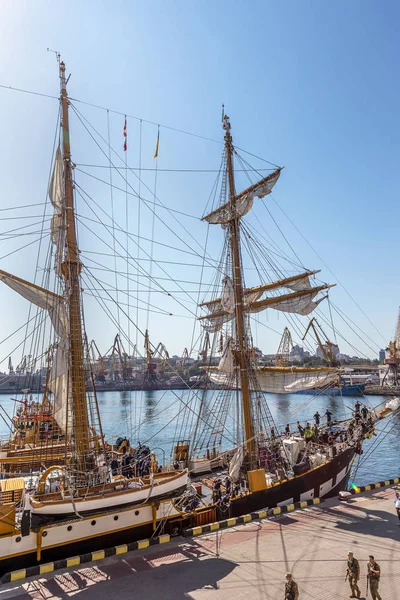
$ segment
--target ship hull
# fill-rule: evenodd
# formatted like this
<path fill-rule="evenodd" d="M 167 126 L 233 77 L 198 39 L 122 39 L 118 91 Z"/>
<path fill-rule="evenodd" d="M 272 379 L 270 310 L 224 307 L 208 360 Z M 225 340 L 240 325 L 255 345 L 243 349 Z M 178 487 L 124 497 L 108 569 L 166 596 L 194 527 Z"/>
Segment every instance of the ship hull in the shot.
<path fill-rule="evenodd" d="M 0 574 L 20 568 L 72 556 L 150 537 L 154 530 L 151 506 L 143 506 L 110 513 L 99 517 L 87 517 L 81 520 L 76 519 L 40 528 L 42 552 L 39 562 L 36 553 L 38 532 L 31 532 L 28 537 L 22 538 L 16 544 L 16 536 L 0 537 Z M 329 497 L 346 488 L 352 462 L 356 452 L 355 448 L 349 448 L 329 461 L 303 474 L 285 481 L 278 485 L 232 500 L 230 507 L 230 516 L 238 516 L 258 510 L 310 499 Z M 161 502 L 157 512 L 157 522 L 163 518 L 167 520 L 165 532 L 171 527 L 171 521 L 178 530 L 190 525 L 188 520 L 189 516 L 178 512 L 171 501 Z M 118 516 L 118 524 L 114 518 Z M 79 529 L 79 539 L 76 536 Z"/>
<path fill-rule="evenodd" d="M 352 463 L 355 457 L 355 448 L 351 447 L 332 459 L 328 462 L 305 473 L 287 480 L 278 485 L 232 500 L 230 509 L 232 516 L 238 516 L 258 510 L 268 508 L 290 504 L 315 498 L 326 498 L 335 495 L 346 488 Z"/>
<path fill-rule="evenodd" d="M 256 370 L 258 385 L 263 392 L 282 394 L 295 393 L 301 391 L 306 391 L 314 388 L 327 386 L 337 380 L 338 372 L 334 369 L 289 367 L 285 368 L 273 367 L 261 367 Z M 215 368 L 208 368 L 207 372 L 211 382 L 227 389 L 235 389 L 240 387 L 236 377 Z"/>
<path fill-rule="evenodd" d="M 306 390 L 302 390 L 295 393 L 299 394 L 315 395 L 342 396 L 359 396 L 363 395 L 366 386 L 364 383 L 359 385 L 352 385 L 340 387 L 326 388 L 321 388 Z"/>

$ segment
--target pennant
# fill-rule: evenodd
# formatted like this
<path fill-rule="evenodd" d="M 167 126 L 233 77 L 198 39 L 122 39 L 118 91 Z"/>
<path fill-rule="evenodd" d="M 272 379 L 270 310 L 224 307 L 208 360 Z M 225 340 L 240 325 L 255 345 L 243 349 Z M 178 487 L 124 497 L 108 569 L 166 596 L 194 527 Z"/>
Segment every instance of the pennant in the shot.
<path fill-rule="evenodd" d="M 123 128 L 124 141 L 124 150 L 126 153 L 127 149 L 127 121 L 125 116 L 124 129 Z"/>
<path fill-rule="evenodd" d="M 153 158 L 154 161 L 158 156 L 159 144 L 159 130 L 158 128 L 158 133 L 157 138 L 155 152 Z"/>
<path fill-rule="evenodd" d="M 222 104 L 222 115 L 221 120 L 223 123 L 225 114 L 224 111 L 224 104 Z"/>

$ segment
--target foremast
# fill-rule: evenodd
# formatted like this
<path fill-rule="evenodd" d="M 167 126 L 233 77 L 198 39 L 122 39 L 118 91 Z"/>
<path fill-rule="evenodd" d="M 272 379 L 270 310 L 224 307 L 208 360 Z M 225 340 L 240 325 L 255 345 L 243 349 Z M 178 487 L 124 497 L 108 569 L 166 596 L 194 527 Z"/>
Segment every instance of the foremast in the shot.
<path fill-rule="evenodd" d="M 240 244 L 240 218 L 237 214 L 236 207 L 236 198 L 233 159 L 233 144 L 229 119 L 225 114 L 223 125 L 225 132 L 224 138 L 227 163 L 227 169 L 229 188 L 229 198 L 231 218 L 229 222 L 230 239 L 232 252 L 232 265 L 235 296 L 235 310 L 236 340 L 237 346 L 235 354 L 239 367 L 244 429 L 245 435 L 245 445 L 248 460 L 251 464 L 255 458 L 255 450 L 254 429 L 252 416 L 251 403 L 250 381 L 249 377 L 250 357 L 247 333 L 246 329 L 243 297 L 244 292 Z"/>
<path fill-rule="evenodd" d="M 62 273 L 65 279 L 68 298 L 69 326 L 68 336 L 69 340 L 70 372 L 70 390 L 69 397 L 72 402 L 72 429 L 74 437 L 76 462 L 75 467 L 79 472 L 84 473 L 93 468 L 93 460 L 90 455 L 89 441 L 90 437 L 88 410 L 86 397 L 81 301 L 80 276 L 81 266 L 77 241 L 72 172 L 69 126 L 69 103 L 66 85 L 65 70 L 65 63 L 61 62 L 59 68 L 61 89 L 62 137 L 66 218 L 66 249 L 64 261 L 62 265 Z"/>

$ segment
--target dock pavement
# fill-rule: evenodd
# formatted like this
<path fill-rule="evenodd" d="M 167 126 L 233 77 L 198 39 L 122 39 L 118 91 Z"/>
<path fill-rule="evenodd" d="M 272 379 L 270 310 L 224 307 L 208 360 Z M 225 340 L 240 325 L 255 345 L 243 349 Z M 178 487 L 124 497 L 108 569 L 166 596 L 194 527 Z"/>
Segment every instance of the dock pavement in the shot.
<path fill-rule="evenodd" d="M 0 586 L 0 600 L 38 600 L 74 598 L 87 600 L 283 600 L 285 575 L 290 570 L 299 587 L 299 600 L 334 600 L 350 598 L 350 587 L 345 581 L 347 553 L 352 551 L 361 564 L 361 598 L 366 598 L 366 565 L 369 554 L 373 554 L 381 569 L 380 594 L 383 600 L 397 600 L 400 596 L 400 523 L 394 507 L 395 486 L 354 495 L 349 503 L 339 502 L 337 498 L 280 516 L 247 523 L 230 528 L 192 538 L 175 538 L 169 544 L 152 546 L 126 554 Z"/>

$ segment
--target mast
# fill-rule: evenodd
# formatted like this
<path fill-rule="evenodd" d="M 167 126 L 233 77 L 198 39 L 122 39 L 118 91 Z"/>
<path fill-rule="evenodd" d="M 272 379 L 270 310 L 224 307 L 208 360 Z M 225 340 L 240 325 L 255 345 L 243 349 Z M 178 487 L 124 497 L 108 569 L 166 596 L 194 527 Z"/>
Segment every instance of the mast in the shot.
<path fill-rule="evenodd" d="M 88 464 L 90 451 L 89 446 L 89 422 L 86 398 L 83 341 L 81 314 L 81 294 L 79 277 L 81 269 L 81 265 L 77 243 L 73 190 L 72 170 L 70 146 L 68 109 L 69 103 L 66 86 L 65 71 L 65 65 L 62 61 L 59 68 L 61 87 L 62 131 L 66 217 L 66 250 L 65 259 L 62 265 L 62 272 L 67 284 L 69 316 L 70 370 L 70 392 L 69 396 L 72 400 L 72 426 L 77 458 L 77 469 L 85 474 L 92 465 Z"/>
<path fill-rule="evenodd" d="M 233 153 L 232 137 L 230 132 L 231 128 L 229 120 L 225 115 L 223 125 L 226 132 L 224 138 L 227 161 L 227 165 L 229 188 L 229 199 L 231 214 L 232 217 L 229 223 L 233 265 L 233 278 L 235 293 L 235 305 L 237 348 L 236 356 L 238 360 L 239 364 L 242 399 L 243 416 L 245 433 L 245 445 L 251 464 L 254 460 L 254 451 L 255 447 L 253 422 L 251 411 L 251 403 L 249 377 L 248 371 L 249 357 L 245 324 L 243 296 L 243 285 L 242 270 L 240 248 L 240 219 L 236 215 L 235 205 L 236 200 L 233 161 L 232 157 Z"/>

